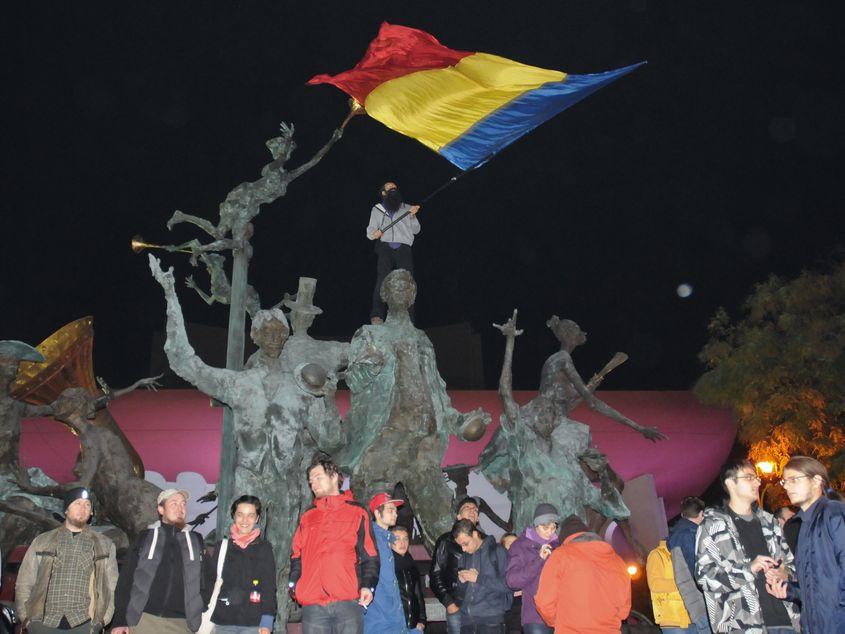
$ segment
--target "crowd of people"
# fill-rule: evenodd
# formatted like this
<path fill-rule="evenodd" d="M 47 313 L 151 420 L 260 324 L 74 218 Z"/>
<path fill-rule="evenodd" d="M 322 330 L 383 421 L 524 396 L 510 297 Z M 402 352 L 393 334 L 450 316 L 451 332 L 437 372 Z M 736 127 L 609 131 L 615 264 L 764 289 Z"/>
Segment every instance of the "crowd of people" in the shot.
<path fill-rule="evenodd" d="M 759 505 L 760 478 L 750 460 L 731 461 L 723 467 L 719 479 L 728 500 L 721 508 L 706 508 L 702 500 L 692 497 L 683 500 L 680 517 L 669 536 L 648 555 L 647 572 L 655 619 L 666 633 L 688 632 L 693 633 L 726 632 L 831 634 L 845 632 L 845 504 L 831 486 L 828 472 L 820 462 L 810 457 L 794 456 L 784 465 L 780 482 L 792 504 L 773 515 Z"/>
<path fill-rule="evenodd" d="M 93 508 L 88 490 L 78 487 L 65 494 L 63 526 L 37 536 L 24 557 L 17 579 L 16 602 L 25 631 L 32 633 L 98 633 L 109 623 L 114 634 L 188 633 L 271 634 L 277 610 L 276 565 L 273 550 L 261 533 L 262 502 L 254 496 L 242 495 L 231 506 L 230 533 L 207 554 L 202 537 L 185 525 L 188 491 L 173 489 L 163 490 L 156 501 L 160 520 L 136 537 L 118 574 L 114 542 L 88 527 Z M 831 488 L 827 472 L 817 460 L 798 456 L 785 465 L 781 482 L 797 512 L 772 515 L 757 505 L 760 480 L 750 461 L 734 461 L 725 466 L 719 478 L 729 499 L 723 508 L 707 508 L 699 498 L 683 500 L 681 514 L 670 535 L 648 555 L 647 572 L 655 618 L 665 632 L 845 633 L 845 506 Z M 518 535 L 506 534 L 499 543 L 479 528 L 479 502 L 468 496 L 457 503 L 453 527 L 436 541 L 428 577 L 431 590 L 445 609 L 448 634 L 503 633 L 511 616 L 527 634 L 619 632 L 631 609 L 631 583 L 625 564 L 612 547 L 574 515 L 562 519 L 552 504 L 537 505 L 531 525 Z M 427 623 L 423 578 L 409 552 L 410 534 L 396 519 L 403 502 L 384 492 L 375 494 L 364 507 L 342 489 L 343 473 L 329 457 L 317 454 L 306 471 L 314 502 L 302 515 L 293 537 L 288 592 L 301 607 L 304 634 L 401 634 L 425 631 Z M 799 525 L 795 545 L 786 540 L 783 525 Z"/>

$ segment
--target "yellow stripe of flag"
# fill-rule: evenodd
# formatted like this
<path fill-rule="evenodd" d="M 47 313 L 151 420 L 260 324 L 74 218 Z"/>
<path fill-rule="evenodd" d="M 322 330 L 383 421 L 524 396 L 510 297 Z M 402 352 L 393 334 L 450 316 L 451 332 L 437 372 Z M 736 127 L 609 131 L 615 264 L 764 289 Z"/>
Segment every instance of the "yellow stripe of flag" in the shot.
<path fill-rule="evenodd" d="M 519 96 L 546 83 L 564 81 L 566 73 L 526 65 L 501 57 L 484 53 L 477 53 L 461 59 L 455 66 L 442 69 L 419 71 L 384 83 L 375 88 L 367 97 L 365 105 L 368 114 L 392 129 L 416 139 L 435 151 L 459 137 L 475 124 Z"/>

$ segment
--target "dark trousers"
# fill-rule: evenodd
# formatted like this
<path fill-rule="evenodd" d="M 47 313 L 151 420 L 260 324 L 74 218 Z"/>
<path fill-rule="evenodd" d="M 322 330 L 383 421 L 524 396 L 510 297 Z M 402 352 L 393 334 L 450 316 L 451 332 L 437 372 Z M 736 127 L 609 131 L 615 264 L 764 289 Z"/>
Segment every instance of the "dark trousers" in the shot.
<path fill-rule="evenodd" d="M 462 624 L 460 632 L 462 634 L 504 634 L 505 630 L 504 624 L 494 625 L 481 625 L 483 624 L 466 625 Z"/>
<path fill-rule="evenodd" d="M 303 634 L 361 634 L 363 630 L 362 607 L 355 601 L 338 601 L 324 606 L 317 604 L 302 607 L 302 618 Z"/>
<path fill-rule="evenodd" d="M 53 628 L 48 627 L 37 621 L 34 621 L 29 624 L 28 630 L 29 634 L 89 634 L 91 627 L 90 620 L 74 628 L 69 629 Z M 93 631 L 100 632 L 100 628 L 96 627 Z"/>
<path fill-rule="evenodd" d="M 386 312 L 386 306 L 380 295 L 381 286 L 386 276 L 392 271 L 398 269 L 404 269 L 414 275 L 412 251 L 410 246 L 402 244 L 396 249 L 392 249 L 388 243 L 376 240 L 375 249 L 377 257 L 377 274 L 372 303 L 370 317 L 376 317 L 385 318 Z"/>

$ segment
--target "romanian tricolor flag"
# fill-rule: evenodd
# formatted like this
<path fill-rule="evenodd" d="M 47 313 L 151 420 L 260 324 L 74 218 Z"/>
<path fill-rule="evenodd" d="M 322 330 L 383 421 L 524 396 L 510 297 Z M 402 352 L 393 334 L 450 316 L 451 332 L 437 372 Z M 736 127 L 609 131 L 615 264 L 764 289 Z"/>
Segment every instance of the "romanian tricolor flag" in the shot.
<path fill-rule="evenodd" d="M 597 74 L 575 75 L 526 65 L 491 54 L 452 50 L 441 45 L 435 37 L 423 31 L 384 22 L 363 58 L 354 68 L 334 76 L 317 75 L 308 84 L 330 83 L 349 94 L 374 118 L 394 130 L 418 140 L 463 170 L 474 168 L 484 163 L 499 151 L 560 112 L 607 84 L 637 68 L 639 64 Z"/>

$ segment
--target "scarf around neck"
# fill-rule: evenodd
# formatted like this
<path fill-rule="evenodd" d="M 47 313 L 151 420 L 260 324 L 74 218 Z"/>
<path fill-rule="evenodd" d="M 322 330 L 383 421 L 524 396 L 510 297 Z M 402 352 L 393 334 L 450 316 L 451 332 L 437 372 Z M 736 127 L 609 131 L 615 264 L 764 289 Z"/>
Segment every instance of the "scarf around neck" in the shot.
<path fill-rule="evenodd" d="M 540 544 L 549 544 L 558 541 L 558 537 L 555 533 L 550 539 L 543 539 L 537 532 L 534 527 L 528 527 L 525 532 L 525 536 L 531 541 Z"/>
<path fill-rule="evenodd" d="M 240 535 L 237 531 L 236 525 L 232 524 L 230 531 L 230 539 L 238 546 L 242 549 L 246 549 L 248 545 L 254 541 L 260 535 L 260 528 L 256 527 L 249 533 L 245 535 Z"/>

